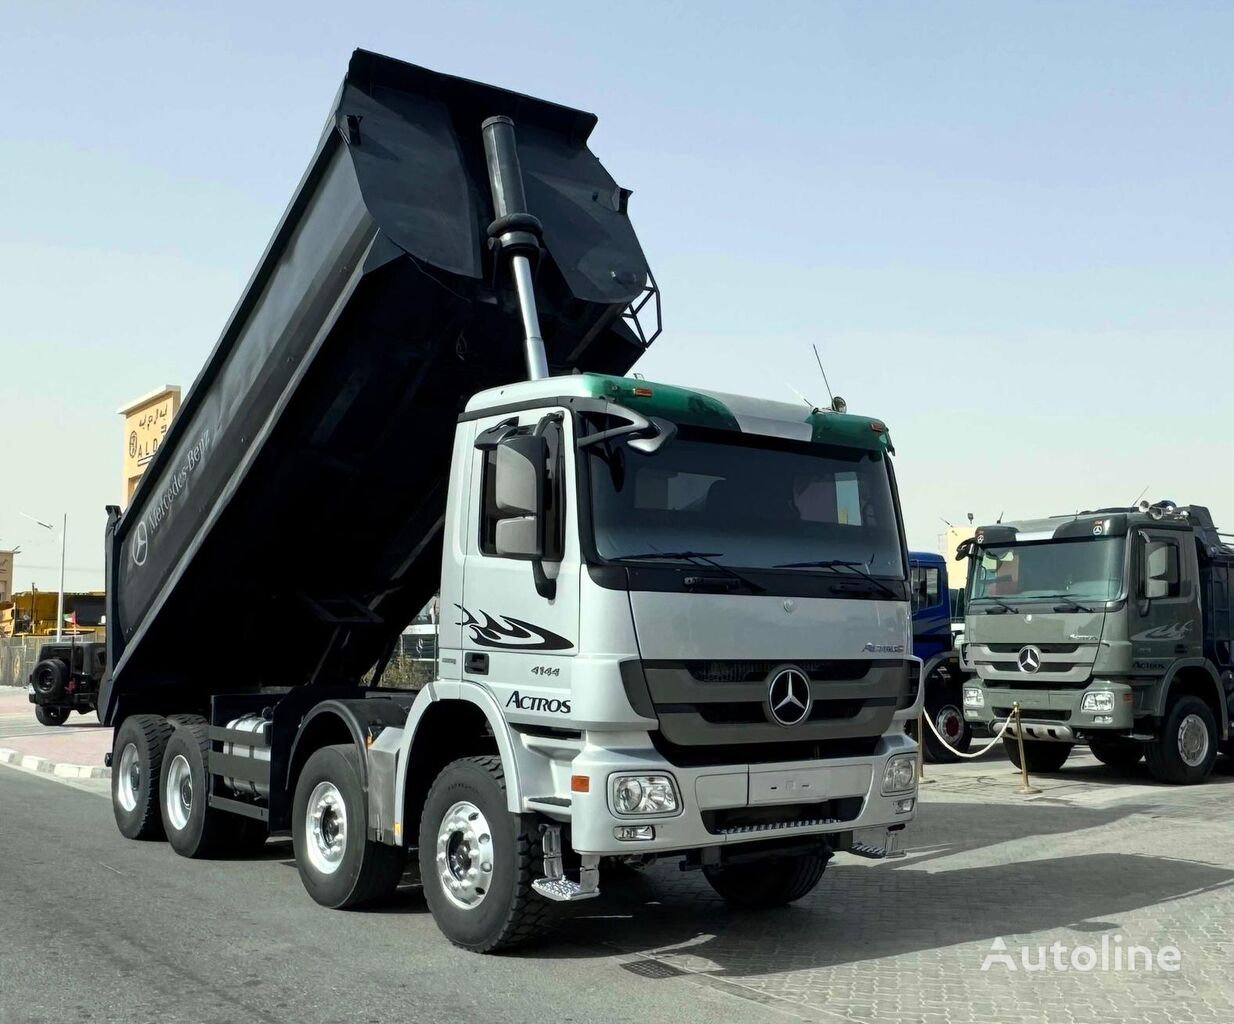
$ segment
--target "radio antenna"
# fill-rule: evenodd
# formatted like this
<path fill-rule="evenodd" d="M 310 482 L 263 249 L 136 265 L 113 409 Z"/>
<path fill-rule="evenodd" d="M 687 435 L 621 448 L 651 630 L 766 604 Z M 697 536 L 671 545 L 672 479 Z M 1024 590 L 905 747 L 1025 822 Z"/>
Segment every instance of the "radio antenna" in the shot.
<path fill-rule="evenodd" d="M 1150 485 L 1146 484 L 1142 490 L 1130 504 L 1130 507 L 1134 509 L 1140 500 L 1148 490 Z"/>
<path fill-rule="evenodd" d="M 818 366 L 823 377 L 826 388 L 829 396 L 829 400 L 834 404 L 835 399 L 830 387 L 825 370 L 821 361 L 821 358 L 816 344 L 812 344 L 812 348 L 815 355 Z"/>

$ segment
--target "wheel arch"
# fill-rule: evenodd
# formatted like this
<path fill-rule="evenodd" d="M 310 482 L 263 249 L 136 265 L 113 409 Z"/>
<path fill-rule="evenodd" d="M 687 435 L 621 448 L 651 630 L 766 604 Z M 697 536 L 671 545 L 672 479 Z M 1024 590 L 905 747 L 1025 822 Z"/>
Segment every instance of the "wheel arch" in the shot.
<path fill-rule="evenodd" d="M 299 775 L 311 754 L 325 746 L 353 743 L 360 753 L 359 761 L 362 785 L 367 788 L 369 776 L 367 738 L 369 726 L 402 727 L 406 716 L 406 710 L 395 701 L 386 699 L 331 699 L 316 705 L 306 714 L 297 731 L 289 752 L 286 779 L 286 792 L 293 793 Z"/>
<path fill-rule="evenodd" d="M 505 775 L 508 810 L 516 813 L 521 809 L 522 797 L 514 745 L 505 720 L 494 698 L 485 691 L 470 687 L 460 687 L 457 696 L 445 697 L 433 683 L 421 690 L 408 718 L 396 781 L 395 836 L 401 842 L 415 835 L 424 801 L 433 780 L 445 765 L 459 758 L 482 754 L 494 754 L 500 757 Z"/>
<path fill-rule="evenodd" d="M 1158 718 L 1164 717 L 1174 699 L 1180 695 L 1193 695 L 1203 700 L 1213 712 L 1221 739 L 1225 740 L 1230 738 L 1229 723 L 1221 681 L 1218 673 L 1207 659 L 1184 659 L 1173 663 L 1164 677 L 1155 713 Z"/>

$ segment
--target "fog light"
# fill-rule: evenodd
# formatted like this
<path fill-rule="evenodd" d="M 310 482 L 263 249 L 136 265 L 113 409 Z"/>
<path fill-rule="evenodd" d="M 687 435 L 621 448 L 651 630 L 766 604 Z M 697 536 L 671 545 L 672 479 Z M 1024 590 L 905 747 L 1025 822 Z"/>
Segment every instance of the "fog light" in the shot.
<path fill-rule="evenodd" d="M 1081 705 L 1081 711 L 1088 712 L 1112 712 L 1114 708 L 1114 694 L 1110 691 L 1092 691 L 1084 694 Z"/>
<path fill-rule="evenodd" d="M 670 775 L 622 775 L 612 777 L 610 788 L 612 809 L 618 816 L 651 816 L 677 813 L 680 806 L 674 782 Z"/>
<path fill-rule="evenodd" d="M 1103 724 L 1108 725 L 1113 724 L 1114 719 L 1112 715 L 1094 715 L 1094 724 Z"/>
<path fill-rule="evenodd" d="M 881 790 L 883 796 L 887 796 L 911 791 L 915 787 L 916 754 L 895 755 L 886 762 Z"/>
<path fill-rule="evenodd" d="M 895 814 L 904 814 L 911 813 L 915 805 L 915 798 L 910 797 L 897 800 L 894 805 Z"/>
<path fill-rule="evenodd" d="M 964 709 L 964 717 L 969 720 L 979 721 L 981 717 L 981 713 L 975 709 Z"/>
<path fill-rule="evenodd" d="M 970 707 L 977 708 L 984 707 L 984 695 L 982 689 L 974 687 L 967 687 L 963 689 L 963 703 L 965 707 Z"/>
<path fill-rule="evenodd" d="M 620 841 L 646 841 L 655 839 L 655 829 L 653 825 L 623 825 L 614 828 L 614 837 Z"/>

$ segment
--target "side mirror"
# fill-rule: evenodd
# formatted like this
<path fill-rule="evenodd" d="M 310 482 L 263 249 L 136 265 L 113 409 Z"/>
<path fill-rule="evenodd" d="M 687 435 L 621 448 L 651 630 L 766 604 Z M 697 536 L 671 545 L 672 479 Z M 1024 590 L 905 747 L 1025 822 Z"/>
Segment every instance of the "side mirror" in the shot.
<path fill-rule="evenodd" d="M 1144 550 L 1142 591 L 1144 598 L 1148 600 L 1167 597 L 1179 582 L 1178 547 L 1173 543 L 1148 540 L 1145 545 Z"/>
<path fill-rule="evenodd" d="M 544 522 L 547 456 L 547 444 L 541 435 L 519 434 L 505 438 L 497 445 L 494 472 L 494 501 L 503 516 L 496 524 L 494 541 L 497 553 L 502 556 L 527 559 L 543 558 L 544 552 Z"/>

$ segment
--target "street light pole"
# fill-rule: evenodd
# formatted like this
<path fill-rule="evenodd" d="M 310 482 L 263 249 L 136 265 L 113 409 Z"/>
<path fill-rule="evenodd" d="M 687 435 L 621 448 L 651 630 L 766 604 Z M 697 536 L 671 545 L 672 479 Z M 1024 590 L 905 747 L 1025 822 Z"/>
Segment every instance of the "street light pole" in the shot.
<path fill-rule="evenodd" d="M 57 632 L 56 637 L 58 643 L 62 640 L 64 617 L 65 586 L 66 548 L 67 522 L 67 513 L 63 517 L 63 522 L 61 534 L 61 556 L 60 579 L 57 612 Z"/>
<path fill-rule="evenodd" d="M 63 638 L 63 626 L 65 591 L 66 548 L 67 522 L 67 512 L 63 517 L 63 526 L 61 531 L 61 555 L 60 582 L 57 606 L 56 639 L 59 643 Z M 53 525 L 38 519 L 23 512 L 19 512 L 20 515 L 53 533 L 56 532 Z"/>

